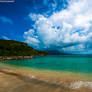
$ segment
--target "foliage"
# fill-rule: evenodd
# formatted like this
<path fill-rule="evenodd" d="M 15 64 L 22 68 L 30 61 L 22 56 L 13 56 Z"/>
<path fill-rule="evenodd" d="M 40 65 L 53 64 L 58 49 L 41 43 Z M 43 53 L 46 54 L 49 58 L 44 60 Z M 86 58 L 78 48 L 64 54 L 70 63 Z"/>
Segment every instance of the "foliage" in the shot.
<path fill-rule="evenodd" d="M 33 49 L 33 48 L 29 46 L 25 43 L 24 42 L 20 42 L 12 40 L 6 40 L 0 39 L 0 56 L 31 56 L 31 55 L 35 56 L 48 55 L 48 53 L 46 52 L 41 51 Z"/>

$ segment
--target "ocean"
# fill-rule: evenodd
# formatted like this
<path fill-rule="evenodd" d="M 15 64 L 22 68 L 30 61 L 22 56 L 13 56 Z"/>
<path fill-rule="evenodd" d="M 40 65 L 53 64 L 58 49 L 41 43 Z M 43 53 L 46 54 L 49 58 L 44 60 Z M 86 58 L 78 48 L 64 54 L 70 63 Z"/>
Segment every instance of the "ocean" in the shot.
<path fill-rule="evenodd" d="M 6 64 L 18 66 L 32 68 L 46 70 L 61 71 L 71 72 L 86 73 L 90 73 L 91 75 L 92 71 L 92 56 L 74 56 L 70 55 L 72 56 L 68 55 L 70 56 L 66 55 L 62 55 L 64 56 L 38 56 L 32 59 L 17 60 L 3 61 L 0 63 Z"/>

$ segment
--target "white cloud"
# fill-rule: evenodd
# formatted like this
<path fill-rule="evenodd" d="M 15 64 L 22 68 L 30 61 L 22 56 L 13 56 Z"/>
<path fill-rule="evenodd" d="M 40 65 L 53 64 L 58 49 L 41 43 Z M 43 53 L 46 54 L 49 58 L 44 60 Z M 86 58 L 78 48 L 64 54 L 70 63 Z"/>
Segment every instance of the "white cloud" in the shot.
<path fill-rule="evenodd" d="M 32 30 L 28 30 L 30 31 L 24 33 L 24 37 L 26 40 L 25 39 L 26 42 L 32 44 L 30 45 L 34 45 L 34 47 L 38 47 L 39 45 L 38 44 L 40 43 L 38 39 L 37 39 L 35 35 L 34 37 L 34 30 L 30 29 Z"/>
<path fill-rule="evenodd" d="M 24 33 L 24 37 L 26 35 L 25 39 L 26 39 L 28 43 L 32 45 L 34 47 L 36 43 L 37 48 L 41 48 L 39 49 L 46 48 L 52 48 L 52 46 L 56 46 L 56 47 L 60 46 L 64 46 L 68 44 L 77 43 L 82 43 L 79 45 L 77 45 L 69 47 L 69 49 L 65 48 L 57 48 L 57 50 L 69 51 L 71 47 L 72 52 L 73 51 L 79 50 L 83 50 L 85 46 L 85 42 L 87 42 L 91 40 L 92 38 L 92 0 L 71 0 L 67 9 L 62 10 L 58 12 L 54 12 L 50 17 L 45 17 L 44 15 L 36 14 L 31 14 L 29 15 L 32 20 L 35 21 L 34 28 L 35 29 L 29 29 L 32 30 L 32 34 L 31 32 L 30 35 L 27 36 L 26 34 L 29 34 L 30 31 Z M 32 39 L 28 40 L 28 38 L 29 37 Z M 37 31 L 35 36 L 35 30 Z M 33 40 L 34 39 L 36 40 Z"/>
<path fill-rule="evenodd" d="M 10 40 L 11 39 L 6 36 L 2 36 L 2 38 L 6 40 Z"/>

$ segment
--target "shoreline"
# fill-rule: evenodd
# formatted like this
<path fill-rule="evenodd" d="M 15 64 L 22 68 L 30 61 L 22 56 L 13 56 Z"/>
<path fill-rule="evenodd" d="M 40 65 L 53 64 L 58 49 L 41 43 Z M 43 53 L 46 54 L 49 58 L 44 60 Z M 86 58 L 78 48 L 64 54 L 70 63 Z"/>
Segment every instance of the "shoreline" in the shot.
<path fill-rule="evenodd" d="M 27 59 L 31 59 L 35 57 L 36 56 L 0 56 L 0 61 L 4 61 L 11 60 L 18 60 Z"/>
<path fill-rule="evenodd" d="M 59 75 L 59 78 L 60 76 L 64 75 L 64 76 L 68 76 L 70 79 L 75 79 L 76 78 L 78 80 L 79 79 L 79 80 L 82 79 L 84 81 L 86 79 L 86 81 L 92 81 L 92 74 L 90 73 L 71 72 L 71 71 L 57 71 L 58 70 L 38 69 L 38 68 L 29 68 L 29 67 L 25 67 L 25 66 L 16 66 L 16 65 L 10 65 L 10 64 L 8 64 L 7 63 L 5 64 L 5 63 L 2 63 L 0 64 L 0 69 L 9 69 L 9 70 L 13 70 L 18 72 L 24 72 L 24 73 L 33 73 L 33 74 L 37 74 L 38 76 L 39 74 L 44 74 L 45 77 L 45 74 L 49 74 L 50 76 L 53 75 L 54 76 L 54 75 L 57 75 L 58 76 Z M 72 78 L 71 77 L 72 77 Z M 74 77 L 74 78 L 73 78 Z"/>
<path fill-rule="evenodd" d="M 31 92 L 36 92 L 36 87 L 35 89 L 35 85 L 37 87 L 41 89 L 43 89 L 43 91 L 39 91 L 39 89 L 38 90 L 38 92 L 47 92 L 47 91 L 50 92 L 92 92 L 92 74 L 82 73 L 70 72 L 66 71 L 62 71 L 46 70 L 38 69 L 34 68 L 30 68 L 18 66 L 14 65 L 4 64 L 1 62 L 0 66 L 0 85 L 2 85 L 2 82 L 4 86 L 2 86 L 2 90 L 6 89 L 4 88 L 7 83 L 8 83 L 7 88 L 11 89 L 10 88 L 10 86 L 12 90 L 13 89 L 18 85 L 19 85 L 19 87 L 17 87 L 17 89 L 21 89 L 21 91 L 18 91 L 17 92 L 24 92 L 20 86 L 23 84 L 24 85 L 23 88 L 27 90 L 26 88 L 27 87 L 31 90 L 31 89 L 35 90 Z M 23 59 L 27 59 L 31 58 L 30 59 L 34 58 L 34 56 L 24 56 L 26 57 L 20 56 L 15 56 L 9 57 L 5 56 L 3 61 L 6 60 L 14 60 Z M 15 77 L 16 77 L 16 79 L 12 79 L 12 81 L 9 80 L 14 77 Z M 21 81 L 21 83 L 19 84 L 16 82 Z M 30 88 L 30 85 L 34 85 L 31 88 Z M 0 91 L 3 92 L 10 92 L 8 91 Z M 58 89 L 61 91 L 55 91 L 53 90 L 58 90 Z M 15 83 L 14 86 L 11 82 Z M 9 76 L 7 79 L 5 76 Z M 15 92 L 16 91 L 9 91 L 11 92 Z M 1 79 L 1 76 L 3 76 L 4 74 L 4 77 L 2 77 Z M 27 85 L 25 84 L 29 85 L 29 87 L 27 86 L 25 86 Z M 2 78 L 4 78 L 4 79 L 3 81 Z M 51 89 L 51 91 L 48 90 Z M 11 86 L 12 84 L 12 88 Z M 29 90 L 28 92 L 30 92 Z M 68 91 L 69 90 L 71 91 Z"/>

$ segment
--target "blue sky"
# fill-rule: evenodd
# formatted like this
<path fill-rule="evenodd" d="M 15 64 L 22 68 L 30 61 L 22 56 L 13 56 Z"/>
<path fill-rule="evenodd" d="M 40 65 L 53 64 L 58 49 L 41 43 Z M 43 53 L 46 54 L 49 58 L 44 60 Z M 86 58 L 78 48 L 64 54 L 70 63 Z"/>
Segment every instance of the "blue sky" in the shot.
<path fill-rule="evenodd" d="M 10 40 L 10 39 L 13 40 L 23 41 L 27 43 L 31 46 L 36 49 L 52 51 L 55 51 L 63 53 L 69 53 L 76 54 L 74 53 L 81 54 L 92 54 L 92 49 L 91 51 L 92 45 L 92 41 L 91 43 L 92 37 L 92 0 L 15 0 L 15 2 L 13 3 L 0 3 L 0 38 Z"/>
<path fill-rule="evenodd" d="M 29 11 L 28 7 L 30 7 L 30 9 L 31 9 L 30 5 L 31 6 L 32 3 L 29 4 L 27 1 L 28 0 L 16 0 L 16 2 L 14 3 L 0 3 L 0 38 L 3 38 L 1 37 L 6 36 L 11 39 L 16 40 L 23 41 L 24 39 L 23 40 L 23 35 L 24 31 L 26 31 L 30 26 L 29 21 L 26 20 L 26 18 L 28 15 Z"/>
<path fill-rule="evenodd" d="M 51 4 L 56 2 L 53 0 L 15 0 L 15 2 L 13 3 L 0 3 L 0 38 L 3 38 L 3 36 L 6 36 L 11 39 L 15 40 L 24 41 L 23 35 L 25 31 L 26 31 L 33 26 L 30 24 L 33 23 L 30 19 L 29 21 L 28 15 L 29 13 L 44 14 L 48 13 L 49 16 L 53 11 L 51 8 L 54 7 Z M 62 0 L 57 0 L 59 4 L 59 1 L 61 6 L 57 7 L 59 8 L 55 10 L 59 10 L 63 7 L 62 5 L 64 1 Z M 49 2 L 49 6 L 48 4 Z"/>

